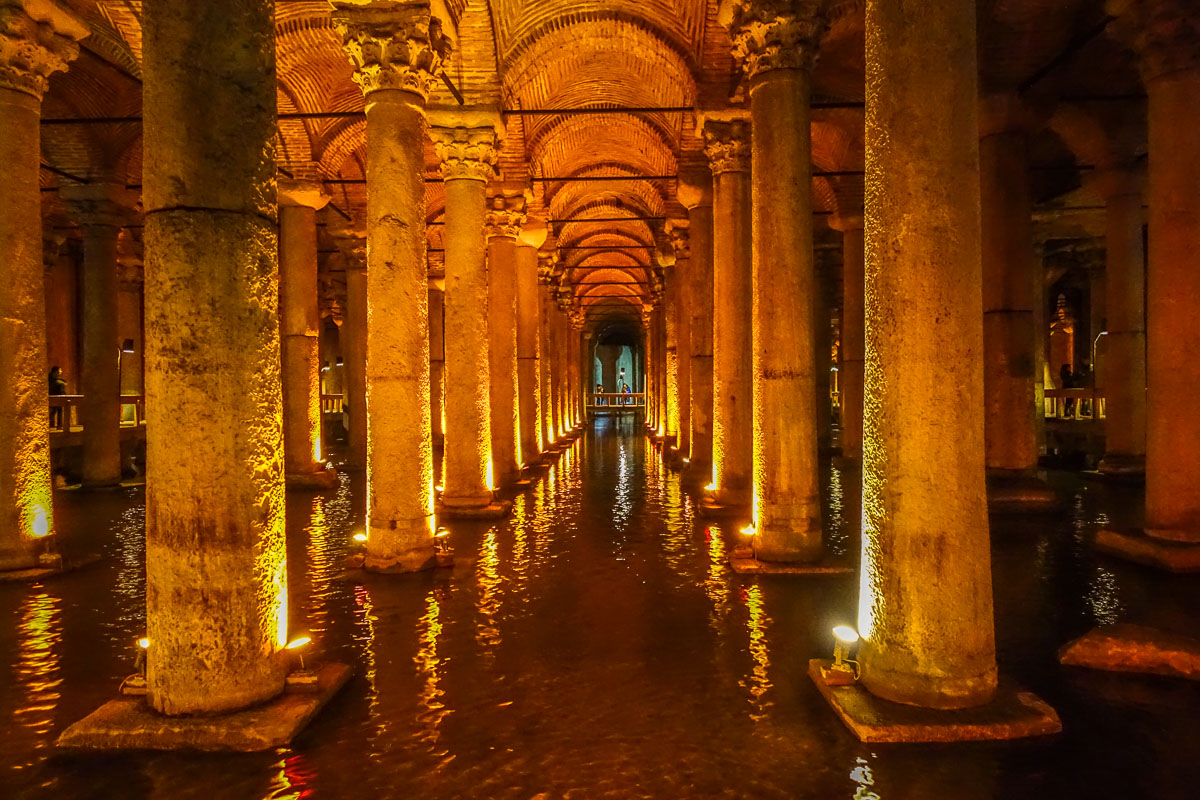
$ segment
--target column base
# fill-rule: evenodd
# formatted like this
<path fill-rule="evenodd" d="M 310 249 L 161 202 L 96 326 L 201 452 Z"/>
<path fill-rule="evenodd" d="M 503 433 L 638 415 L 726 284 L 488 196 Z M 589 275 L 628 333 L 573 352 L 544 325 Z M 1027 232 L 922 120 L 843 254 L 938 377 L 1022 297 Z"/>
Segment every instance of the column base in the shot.
<path fill-rule="evenodd" d="M 1200 640 L 1134 624 L 1120 623 L 1115 625 L 1098 628 L 1063 646 L 1059 651 L 1059 660 L 1061 664 L 1099 670 L 1160 675 L 1200 681 Z"/>
<path fill-rule="evenodd" d="M 1145 455 L 1137 456 L 1117 454 L 1105 454 L 1095 471 L 1104 477 L 1122 481 L 1137 482 L 1145 482 Z"/>
<path fill-rule="evenodd" d="M 443 518 L 456 519 L 496 519 L 505 517 L 511 512 L 512 506 L 511 500 L 494 500 L 484 505 L 439 505 L 436 510 L 436 515 Z"/>
<path fill-rule="evenodd" d="M 326 468 L 322 466 L 309 472 L 286 473 L 285 478 L 286 490 L 307 491 L 316 491 L 332 489 L 337 487 L 339 483 L 336 469 Z"/>
<path fill-rule="evenodd" d="M 1007 740 L 1061 733 L 1062 725 L 1057 713 L 1036 695 L 1002 683 L 989 703 L 975 708 L 955 710 L 928 709 L 896 703 L 876 697 L 860 684 L 830 685 L 821 672 L 833 663 L 826 659 L 809 660 L 809 676 L 837 715 L 861 742 L 920 743 Z"/>
<path fill-rule="evenodd" d="M 690 460 L 683 468 L 681 472 L 682 482 L 686 485 L 696 489 L 700 489 L 708 482 L 712 480 L 712 467 L 711 462 Z"/>
<path fill-rule="evenodd" d="M 1200 542 L 1178 541 L 1175 537 L 1156 535 L 1151 531 L 1131 531 L 1125 532 L 1107 529 L 1102 529 L 1096 534 L 1093 547 L 1100 552 L 1138 563 L 1177 573 L 1200 572 Z"/>
<path fill-rule="evenodd" d="M 857 572 L 852 565 L 838 562 L 823 557 L 811 562 L 778 562 L 762 561 L 757 558 L 752 547 L 738 547 L 728 553 L 729 565 L 736 574 L 772 574 L 828 576 L 853 575 Z"/>
<path fill-rule="evenodd" d="M 60 749 L 79 750 L 182 750 L 252 752 L 274 749 L 288 744 L 348 681 L 352 671 L 347 664 L 329 663 L 316 668 L 317 685 L 304 691 L 285 692 L 267 703 L 242 711 L 212 716 L 166 716 L 154 711 L 143 697 L 128 697 L 110 701 L 82 720 L 70 726 L 59 737 L 55 745 Z"/>
<path fill-rule="evenodd" d="M 752 516 L 752 511 L 750 503 L 744 502 L 727 502 L 717 497 L 706 495 L 696 506 L 696 515 L 703 518 L 726 518 L 750 520 Z"/>
<path fill-rule="evenodd" d="M 37 557 L 36 561 L 26 566 L 17 566 L 10 568 L 0 569 L 0 583 L 7 582 L 35 581 L 53 577 L 99 562 L 102 557 L 98 554 L 90 554 L 86 556 L 68 561 L 63 559 L 59 553 L 46 553 Z"/>
<path fill-rule="evenodd" d="M 831 458 L 831 465 L 839 469 L 861 469 L 862 463 L 861 455 L 848 455 L 841 454 L 835 455 Z"/>
<path fill-rule="evenodd" d="M 992 514 L 1024 514 L 1055 513 L 1062 510 L 1063 506 L 1056 492 L 1039 477 L 1035 475 L 994 472 L 987 476 L 987 486 L 988 511 Z"/>
<path fill-rule="evenodd" d="M 86 492 L 95 491 L 113 491 L 122 488 L 122 480 L 119 476 L 115 478 L 92 481 L 83 480 L 75 489 Z"/>
<path fill-rule="evenodd" d="M 372 573 L 383 574 L 407 574 L 454 566 L 453 553 L 446 551 L 431 554 L 423 553 L 410 558 L 397 557 L 388 559 L 370 556 L 364 553 L 353 554 L 345 560 L 345 567 L 349 570 L 361 570 Z"/>

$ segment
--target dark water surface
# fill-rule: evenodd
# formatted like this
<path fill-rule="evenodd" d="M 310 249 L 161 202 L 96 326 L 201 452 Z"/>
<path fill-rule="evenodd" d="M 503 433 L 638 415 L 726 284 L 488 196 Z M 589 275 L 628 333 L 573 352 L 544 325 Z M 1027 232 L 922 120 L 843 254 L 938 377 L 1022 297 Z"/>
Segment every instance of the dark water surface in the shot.
<path fill-rule="evenodd" d="M 7 673 L 0 687 L 0 797 L 251 798 L 839 798 L 863 800 L 975 798 L 1200 798 L 1200 689 L 1189 683 L 1065 670 L 1056 664 L 1055 648 L 1097 624 L 1126 619 L 1200 636 L 1200 577 L 1174 577 L 1092 555 L 1086 544 L 1104 521 L 1135 523 L 1140 493 L 1054 476 L 1072 506 L 1067 515 L 1043 520 L 992 521 L 997 640 L 1002 673 L 1049 699 L 1063 717 L 1065 734 L 1041 741 L 945 746 L 862 745 L 837 722 L 806 676 L 806 660 L 831 651 L 831 626 L 856 619 L 857 578 L 742 578 L 724 568 L 724 554 L 734 534 L 695 521 L 691 503 L 632 421 L 600 420 L 500 522 L 451 525 L 458 564 L 452 571 L 355 581 L 342 578 L 340 565 L 364 516 L 361 478 L 345 478 L 336 493 L 288 496 L 290 600 L 293 632 L 311 632 L 322 655 L 353 664 L 355 678 L 290 748 L 259 755 L 148 754 L 56 756 L 51 745 L 58 732 L 112 697 L 121 678 L 132 671 L 132 643 L 144 630 L 142 490 L 97 495 L 57 494 L 60 533 L 68 552 L 102 552 L 102 563 L 49 582 L 0 585 L 0 661 Z M 832 548 L 856 554 L 859 480 L 856 472 L 824 468 Z"/>

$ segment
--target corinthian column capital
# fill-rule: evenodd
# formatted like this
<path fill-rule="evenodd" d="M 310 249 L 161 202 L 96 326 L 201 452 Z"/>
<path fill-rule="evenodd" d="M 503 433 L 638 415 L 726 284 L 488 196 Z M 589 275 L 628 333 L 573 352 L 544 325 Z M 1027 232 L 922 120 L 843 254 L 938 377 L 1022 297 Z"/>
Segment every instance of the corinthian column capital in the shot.
<path fill-rule="evenodd" d="M 749 123 L 739 118 L 727 121 L 706 120 L 703 125 L 702 133 L 705 145 L 705 154 L 709 160 L 711 172 L 715 175 L 728 172 L 748 172 L 750 167 L 751 147 Z"/>
<path fill-rule="evenodd" d="M 466 179 L 487 182 L 495 177 L 499 153 L 497 136 L 494 127 L 434 127 L 429 131 L 440 163 L 440 168 L 444 180 Z"/>
<path fill-rule="evenodd" d="M 1115 36 L 1131 47 L 1140 56 L 1140 67 L 1144 81 L 1148 82 L 1173 72 L 1200 69 L 1200 18 L 1194 0 L 1108 0 L 1107 11 L 1117 19 L 1109 26 Z"/>
<path fill-rule="evenodd" d="M 343 48 L 355 68 L 353 78 L 366 96 L 377 90 L 393 89 L 411 92 L 426 98 L 451 49 L 450 40 L 443 34 L 441 20 L 431 14 L 430 5 L 427 1 L 381 2 L 377 0 L 334 0 L 331 18 L 335 28 L 342 38 Z"/>
<path fill-rule="evenodd" d="M 78 55 L 78 41 L 89 35 L 91 31 L 69 11 L 52 0 L 0 0 L 0 88 L 12 90 L 31 95 L 39 100 L 45 95 L 50 75 L 67 69 L 67 65 Z"/>
<path fill-rule="evenodd" d="M 522 228 L 526 220 L 526 202 L 524 197 L 507 197 L 500 195 L 495 195 L 488 200 L 488 208 L 485 215 L 485 229 L 489 238 L 495 237 L 515 239 L 520 236 Z"/>
<path fill-rule="evenodd" d="M 829 24 L 824 0 L 726 0 L 721 7 L 721 20 L 729 32 L 733 44 L 732 53 L 742 64 L 747 76 L 751 78 L 773 69 L 801 69 L 810 71 L 815 66 L 820 39 Z"/>

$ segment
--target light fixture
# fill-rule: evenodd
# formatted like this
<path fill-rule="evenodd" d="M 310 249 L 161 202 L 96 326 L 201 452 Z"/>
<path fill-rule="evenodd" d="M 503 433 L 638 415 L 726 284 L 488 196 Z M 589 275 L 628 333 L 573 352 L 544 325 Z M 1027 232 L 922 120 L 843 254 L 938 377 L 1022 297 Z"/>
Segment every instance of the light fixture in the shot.
<path fill-rule="evenodd" d="M 296 638 L 287 643 L 284 649 L 295 653 L 299 663 L 299 669 L 289 672 L 285 678 L 285 690 L 290 692 L 311 693 L 318 691 L 318 677 L 316 672 L 309 670 L 305 667 L 303 650 L 313 641 L 307 634 Z"/>
<path fill-rule="evenodd" d="M 344 361 L 342 357 L 338 356 L 335 360 L 335 365 L 340 367 L 344 365 Z"/>
<path fill-rule="evenodd" d="M 137 645 L 143 652 L 149 649 L 150 643 L 150 639 L 147 637 L 142 637 L 137 640 Z"/>
<path fill-rule="evenodd" d="M 706 491 L 711 492 L 715 492 L 718 488 L 716 483 L 712 482 L 705 487 Z"/>
<path fill-rule="evenodd" d="M 118 693 L 124 696 L 145 696 L 148 692 L 146 678 L 146 660 L 150 642 L 149 637 L 142 637 L 136 640 L 135 673 L 126 677 L 119 686 Z"/>
<path fill-rule="evenodd" d="M 298 650 L 311 643 L 311 637 L 307 636 L 301 636 L 287 643 L 284 649 L 291 650 Z"/>
<path fill-rule="evenodd" d="M 366 533 L 362 532 L 357 533 L 353 534 L 352 539 L 357 543 L 364 544 L 368 541 L 368 537 Z"/>
<path fill-rule="evenodd" d="M 833 628 L 835 643 L 833 664 L 821 667 L 821 675 L 826 684 L 832 686 L 847 685 L 855 683 L 859 677 L 859 662 L 849 659 L 850 651 L 859 640 L 859 634 L 852 628 L 845 625 L 840 625 Z"/>
<path fill-rule="evenodd" d="M 122 352 L 127 354 L 131 354 L 135 352 L 135 347 L 133 339 L 128 338 L 123 340 L 122 347 Z"/>

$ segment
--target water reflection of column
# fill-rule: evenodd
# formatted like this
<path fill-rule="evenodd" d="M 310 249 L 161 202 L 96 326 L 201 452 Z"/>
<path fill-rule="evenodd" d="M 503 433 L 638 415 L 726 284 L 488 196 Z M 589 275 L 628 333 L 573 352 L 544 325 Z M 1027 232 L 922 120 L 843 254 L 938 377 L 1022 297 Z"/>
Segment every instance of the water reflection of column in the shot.
<path fill-rule="evenodd" d="M 496 623 L 501 607 L 502 600 L 500 591 L 503 580 L 499 571 L 500 560 L 498 539 L 495 527 L 491 527 L 480 544 L 476 577 L 478 588 L 476 604 L 477 617 L 476 628 L 476 642 L 486 660 L 494 656 L 494 651 L 500 642 L 500 632 Z"/>
<path fill-rule="evenodd" d="M 427 745 L 437 757 L 448 755 L 448 750 L 437 750 L 441 733 L 440 728 L 443 720 L 452 712 L 443 701 L 446 692 L 441 686 L 442 673 L 441 669 L 442 661 L 438 651 L 443 625 L 441 619 L 441 589 L 434 588 L 425 598 L 425 613 L 418 622 L 419 649 L 414 660 L 417 666 L 418 677 L 423 681 L 418 701 L 419 707 L 418 718 L 421 728 L 418 738 Z"/>
<path fill-rule="evenodd" d="M 753 708 L 749 717 L 756 722 L 765 718 L 767 708 L 773 703 L 763 698 L 772 686 L 769 675 L 770 655 L 767 631 L 772 622 L 771 618 L 766 614 L 764 599 L 760 585 L 752 585 L 742 590 L 742 599 L 748 610 L 747 630 L 749 635 L 748 650 L 752 660 L 752 668 L 741 685 L 748 691 Z"/>
<path fill-rule="evenodd" d="M 61 603 L 59 598 L 44 591 L 26 596 L 19 613 L 18 644 L 16 675 L 20 698 L 12 719 L 31 734 L 32 751 L 40 750 L 50 744 L 60 694 L 58 688 L 61 683 L 59 648 L 62 636 Z M 23 766 L 32 766 L 36 759 L 30 758 Z"/>

